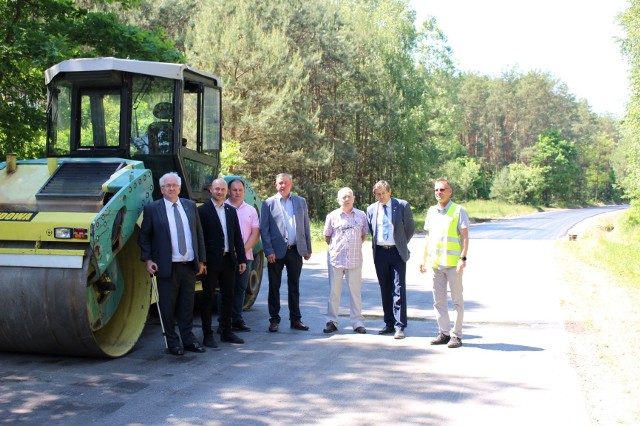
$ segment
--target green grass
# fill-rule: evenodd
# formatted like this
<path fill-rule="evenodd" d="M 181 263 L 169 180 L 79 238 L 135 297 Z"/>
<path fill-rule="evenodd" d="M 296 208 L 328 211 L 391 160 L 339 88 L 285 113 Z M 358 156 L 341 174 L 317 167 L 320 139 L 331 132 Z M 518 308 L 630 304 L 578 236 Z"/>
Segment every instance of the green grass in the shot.
<path fill-rule="evenodd" d="M 528 214 L 539 212 L 540 209 L 532 206 L 522 205 L 514 205 L 502 202 L 483 200 L 473 200 L 466 203 L 462 203 L 471 218 L 477 220 L 498 219 L 502 218 L 527 215 Z"/>
<path fill-rule="evenodd" d="M 580 236 L 576 243 L 565 244 L 566 250 L 580 260 L 596 267 L 607 271 L 617 277 L 622 284 L 640 289 L 640 262 L 636 259 L 640 251 L 640 224 L 628 224 L 628 218 L 632 211 L 625 214 L 601 218 L 596 225 Z"/>
<path fill-rule="evenodd" d="M 327 244 L 324 237 L 324 221 L 316 220 L 311 220 L 310 226 L 311 228 L 311 232 L 312 248 L 314 252 L 321 252 L 327 250 Z"/>

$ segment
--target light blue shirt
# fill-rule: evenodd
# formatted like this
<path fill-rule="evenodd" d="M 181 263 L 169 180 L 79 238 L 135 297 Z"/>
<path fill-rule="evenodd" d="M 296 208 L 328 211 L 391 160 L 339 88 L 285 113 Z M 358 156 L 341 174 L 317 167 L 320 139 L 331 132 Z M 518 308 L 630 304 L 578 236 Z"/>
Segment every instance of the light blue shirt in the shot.
<path fill-rule="evenodd" d="M 389 201 L 384 205 L 379 203 L 377 218 L 377 239 L 376 244 L 380 245 L 391 246 L 395 246 L 394 233 L 394 228 L 392 218 L 392 203 L 390 198 Z M 384 234 L 383 230 L 384 224 L 384 217 L 385 215 L 383 206 L 386 205 L 387 212 L 389 224 L 389 234 L 387 239 L 384 239 Z"/>
<path fill-rule="evenodd" d="M 278 194 L 281 208 L 282 207 L 285 224 L 286 235 L 285 238 L 288 245 L 292 246 L 297 244 L 296 235 L 296 223 L 293 204 L 291 197 L 285 198 Z"/>

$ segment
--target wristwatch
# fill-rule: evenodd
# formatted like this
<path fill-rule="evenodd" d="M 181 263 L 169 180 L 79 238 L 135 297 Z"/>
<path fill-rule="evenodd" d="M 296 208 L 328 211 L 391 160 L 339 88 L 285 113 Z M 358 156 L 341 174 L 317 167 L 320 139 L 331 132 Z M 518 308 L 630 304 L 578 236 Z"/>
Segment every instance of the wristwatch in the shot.
<path fill-rule="evenodd" d="M 461 260 L 466 262 L 467 258 L 466 256 L 464 256 L 460 257 Z"/>

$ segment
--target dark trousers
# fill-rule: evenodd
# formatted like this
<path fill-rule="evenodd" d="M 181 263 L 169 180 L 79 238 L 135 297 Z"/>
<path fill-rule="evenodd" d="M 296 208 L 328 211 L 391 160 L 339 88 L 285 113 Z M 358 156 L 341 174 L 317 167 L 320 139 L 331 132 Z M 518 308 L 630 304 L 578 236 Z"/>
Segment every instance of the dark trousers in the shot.
<path fill-rule="evenodd" d="M 213 336 L 212 323 L 212 318 L 213 304 L 215 303 L 214 292 L 216 288 L 220 288 L 220 295 L 221 299 L 219 317 L 219 326 L 223 332 L 230 331 L 233 302 L 233 297 L 235 282 L 235 270 L 231 256 L 227 254 L 223 258 L 221 263 L 216 266 L 207 266 L 207 274 L 202 283 L 203 288 L 202 295 L 201 317 L 203 334 L 205 336 Z"/>
<path fill-rule="evenodd" d="M 283 258 L 276 259 L 275 263 L 268 263 L 269 290 L 268 299 L 268 306 L 270 317 L 270 322 L 280 323 L 281 318 L 279 314 L 280 308 L 280 289 L 283 269 L 286 267 L 287 271 L 288 295 L 289 319 L 292 322 L 301 320 L 301 315 L 299 305 L 299 283 L 303 262 L 303 258 L 299 255 L 295 246 L 292 246 Z"/>
<path fill-rule="evenodd" d="M 172 273 L 170 277 L 157 277 L 158 294 L 159 300 L 158 300 L 168 346 L 173 347 L 180 346 L 180 339 L 183 345 L 189 345 L 195 342 L 196 338 L 192 331 L 193 323 L 193 313 L 195 290 L 195 273 L 193 263 L 173 263 L 172 268 Z M 179 337 L 175 330 L 175 325 L 176 319 L 180 335 Z"/>
<path fill-rule="evenodd" d="M 242 321 L 243 319 L 242 315 L 246 291 L 247 286 L 250 278 L 252 265 L 253 265 L 253 260 L 247 260 L 245 272 L 241 274 L 236 270 L 233 307 L 232 318 L 232 322 L 238 321 Z"/>
<path fill-rule="evenodd" d="M 385 326 L 404 329 L 407 325 L 406 286 L 406 263 L 400 256 L 396 248 L 394 247 L 387 249 L 378 246 L 375 251 L 375 255 L 374 262 L 380 287 Z"/>

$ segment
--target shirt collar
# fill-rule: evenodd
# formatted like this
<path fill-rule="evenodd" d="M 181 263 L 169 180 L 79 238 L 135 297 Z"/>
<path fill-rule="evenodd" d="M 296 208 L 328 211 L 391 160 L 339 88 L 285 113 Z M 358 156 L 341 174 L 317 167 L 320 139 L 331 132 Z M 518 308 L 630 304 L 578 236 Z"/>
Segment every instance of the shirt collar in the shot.
<path fill-rule="evenodd" d="M 220 208 L 224 208 L 224 202 L 219 206 L 215 203 L 213 199 L 211 199 L 211 201 L 214 207 L 220 209 Z"/>
<path fill-rule="evenodd" d="M 452 200 L 449 200 L 443 209 L 440 208 L 440 204 L 438 202 L 437 207 L 437 208 L 439 212 L 446 212 L 451 204 L 452 202 Z"/>
<path fill-rule="evenodd" d="M 231 203 L 229 197 L 226 201 L 225 199 L 225 204 L 229 204 L 228 205 L 235 208 L 239 210 L 240 209 L 246 205 L 247 205 L 247 203 L 243 201 L 242 202 L 240 205 L 240 206 L 237 207 Z"/>
<path fill-rule="evenodd" d="M 275 194 L 278 200 L 284 200 L 285 202 L 288 201 L 292 200 L 292 195 L 294 195 L 290 193 L 288 198 L 286 200 L 279 192 Z"/>
<path fill-rule="evenodd" d="M 165 206 L 172 207 L 174 203 L 169 200 L 165 198 L 163 198 L 164 202 L 165 202 Z M 178 198 L 176 202 L 177 205 L 181 205 L 180 200 L 180 198 Z"/>

